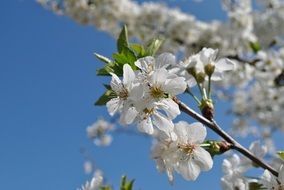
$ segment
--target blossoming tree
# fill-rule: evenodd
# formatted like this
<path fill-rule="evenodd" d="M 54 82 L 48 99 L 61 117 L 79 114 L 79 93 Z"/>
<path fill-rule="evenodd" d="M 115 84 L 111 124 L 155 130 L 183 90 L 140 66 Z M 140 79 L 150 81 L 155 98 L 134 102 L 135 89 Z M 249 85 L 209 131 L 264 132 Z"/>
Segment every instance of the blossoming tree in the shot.
<path fill-rule="evenodd" d="M 194 181 L 199 175 L 201 171 L 209 171 L 213 166 L 215 156 L 223 156 L 223 169 L 224 175 L 221 179 L 222 189 L 231 190 L 284 189 L 284 153 L 273 146 L 274 142 L 273 133 L 283 131 L 284 127 L 284 50 L 283 46 L 284 28 L 284 2 L 280 0 L 223 0 L 222 5 L 227 12 L 229 21 L 202 22 L 193 16 L 159 3 L 149 2 L 140 4 L 130 0 L 38 0 L 42 5 L 51 9 L 57 13 L 68 16 L 80 23 L 94 25 L 99 29 L 110 33 L 117 38 L 117 52 L 110 58 L 96 54 L 97 59 L 105 63 L 103 67 L 97 70 L 97 76 L 110 76 L 110 84 L 104 84 L 105 92 L 95 104 L 99 106 L 106 106 L 108 113 L 115 118 L 111 123 L 102 119 L 87 128 L 88 137 L 94 139 L 97 146 L 109 145 L 112 139 L 110 135 L 111 131 L 119 130 L 122 126 L 131 125 L 137 126 L 137 132 L 151 137 L 154 142 L 151 152 L 151 157 L 156 163 L 158 171 L 166 173 L 170 183 L 174 183 L 175 173 L 181 175 L 185 180 Z M 237 141 L 215 121 L 214 103 L 217 98 L 232 102 L 232 107 L 229 112 L 235 117 L 232 123 L 232 131 L 244 137 L 249 134 L 257 135 L 261 141 L 252 142 L 249 148 L 246 148 Z M 104 184 L 102 173 L 97 170 L 92 180 L 81 187 L 83 190 L 106 189 L 112 189 Z M 224 140 L 210 140 L 206 139 L 208 128 L 220 136 Z M 247 172 L 254 168 L 262 168 L 264 173 L 260 176 L 247 176 Z M 186 121 L 177 121 L 181 112 L 197 121 L 191 124 Z M 128 181 L 123 176 L 121 189 L 131 189 L 134 181 Z M 198 105 L 187 105 L 182 101 L 188 97 L 192 98 Z M 134 38 L 139 43 L 132 43 Z"/>

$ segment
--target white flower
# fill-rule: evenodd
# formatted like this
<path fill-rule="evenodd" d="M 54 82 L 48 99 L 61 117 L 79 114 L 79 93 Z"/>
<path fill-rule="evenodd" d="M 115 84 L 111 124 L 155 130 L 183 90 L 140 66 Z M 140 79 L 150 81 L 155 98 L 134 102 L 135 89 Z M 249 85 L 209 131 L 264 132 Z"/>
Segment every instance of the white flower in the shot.
<path fill-rule="evenodd" d="M 101 170 L 96 170 L 93 177 L 90 182 L 88 180 L 85 185 L 80 189 L 78 190 L 99 190 L 102 185 L 103 185 L 103 175 Z"/>
<path fill-rule="evenodd" d="M 225 175 L 221 178 L 221 182 L 222 188 L 224 190 L 233 190 L 237 189 L 242 190 L 247 190 L 248 188 L 248 180 L 243 176 L 244 172 L 245 172 L 249 169 L 248 164 L 245 164 L 249 161 L 245 160 L 246 161 L 244 164 L 244 159 L 240 157 L 236 154 L 233 154 L 232 156 L 228 158 L 223 160 L 222 167 L 223 171 Z"/>
<path fill-rule="evenodd" d="M 211 169 L 213 165 L 213 161 L 210 154 L 204 149 L 200 145 L 205 140 L 206 134 L 206 128 L 202 124 L 197 122 L 190 125 L 184 121 L 180 121 L 180 122 L 176 124 L 174 130 L 177 139 L 165 140 L 159 140 L 152 150 L 152 158 L 156 160 L 157 164 L 157 168 L 162 172 L 167 172 L 168 177 L 170 182 L 173 182 L 173 170 L 182 175 L 184 179 L 189 180 L 194 180 L 197 178 L 201 171 L 207 171 Z"/>
<path fill-rule="evenodd" d="M 175 65 L 175 57 L 173 54 L 169 53 L 162 53 L 155 59 L 154 57 L 150 56 L 145 57 L 138 59 L 135 63 L 135 64 L 142 72 L 143 73 L 148 75 L 155 70 L 162 68 L 166 68 L 171 65 Z"/>
<path fill-rule="evenodd" d="M 266 146 L 261 146 L 260 142 L 258 141 L 256 141 L 252 143 L 251 144 L 249 148 L 249 151 L 256 157 L 260 159 L 262 159 L 265 155 L 267 153 L 267 149 L 268 150 Z M 242 163 L 240 163 L 244 166 L 250 167 L 253 166 L 254 163 L 249 159 L 246 157 L 242 157 Z"/>
<path fill-rule="evenodd" d="M 141 85 L 135 81 L 136 77 L 134 72 L 131 67 L 127 64 L 126 63 L 123 67 L 123 81 L 121 81 L 118 77 L 118 76 L 113 73 L 111 73 L 112 77 L 111 84 L 110 84 L 113 91 L 116 93 L 117 97 L 113 98 L 107 102 L 106 106 L 107 106 L 109 114 L 112 116 L 117 112 L 121 112 L 120 119 L 120 123 L 123 125 L 132 123 L 138 113 L 133 105 L 133 100 L 140 98 L 143 96 L 143 92 L 141 88 Z"/>
<path fill-rule="evenodd" d="M 284 190 L 284 165 L 281 165 L 280 169 L 279 170 L 279 175 L 280 176 L 276 177 L 267 170 L 265 170 L 261 178 L 261 182 L 263 186 L 269 190 Z"/>
<path fill-rule="evenodd" d="M 85 161 L 83 166 L 84 168 L 84 170 L 86 174 L 90 174 L 93 170 L 93 163 L 90 161 Z"/>
<path fill-rule="evenodd" d="M 249 187 L 246 181 L 244 180 L 246 179 L 241 178 L 238 176 L 225 176 L 221 178 L 221 185 L 223 190 L 249 190 Z"/>
<path fill-rule="evenodd" d="M 157 169 L 161 172 L 166 172 L 168 179 L 171 184 L 173 184 L 174 180 L 174 164 L 176 160 L 173 153 L 175 150 L 176 149 L 169 146 L 169 142 L 158 142 L 153 146 L 152 151 L 151 157 L 156 161 Z"/>
<path fill-rule="evenodd" d="M 111 135 L 108 134 L 109 131 L 113 130 L 114 126 L 114 125 L 108 122 L 103 119 L 100 119 L 98 120 L 90 126 L 89 125 L 86 129 L 88 137 L 93 140 L 96 145 L 99 146 L 107 146 L 112 142 L 112 138 Z"/>
<path fill-rule="evenodd" d="M 211 169 L 213 165 L 213 162 L 211 156 L 205 149 L 200 146 L 205 139 L 207 134 L 206 129 L 201 123 L 197 122 L 190 125 L 183 121 L 181 121 L 175 125 L 175 132 L 177 136 L 177 142 L 176 140 L 178 150 L 177 152 L 179 160 L 175 167 L 176 171 L 182 175 L 186 180 L 195 180 L 198 176 L 201 171 L 207 171 Z"/>
<path fill-rule="evenodd" d="M 203 48 L 200 52 L 191 56 L 184 62 L 182 62 L 181 69 L 181 74 L 185 76 L 187 82 L 189 87 L 193 87 L 196 83 L 196 78 L 200 78 L 200 76 L 207 80 L 209 75 L 211 76 L 211 80 L 216 81 L 223 79 L 223 74 L 227 71 L 234 70 L 235 66 L 234 62 L 228 59 L 221 59 L 217 61 L 216 60 L 217 55 L 218 51 L 210 48 Z"/>

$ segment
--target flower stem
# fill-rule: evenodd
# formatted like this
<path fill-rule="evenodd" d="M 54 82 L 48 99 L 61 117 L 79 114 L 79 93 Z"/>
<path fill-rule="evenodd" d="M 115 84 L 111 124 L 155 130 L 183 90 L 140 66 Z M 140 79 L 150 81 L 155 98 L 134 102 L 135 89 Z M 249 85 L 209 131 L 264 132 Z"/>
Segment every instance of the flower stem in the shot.
<path fill-rule="evenodd" d="M 201 104 L 200 100 L 189 90 L 191 89 L 186 89 L 186 92 L 191 95 L 198 104 L 199 106 Z"/>
<path fill-rule="evenodd" d="M 211 99 L 211 76 L 209 76 L 208 81 L 208 98 Z"/>
<path fill-rule="evenodd" d="M 270 171 L 273 175 L 277 177 L 279 175 L 277 171 L 269 165 L 262 160 L 253 155 L 252 153 L 240 144 L 232 137 L 228 134 L 212 119 L 212 121 L 210 121 L 190 108 L 187 105 L 175 98 L 174 100 L 179 106 L 181 111 L 182 111 L 208 127 L 220 136 L 227 142 L 232 144 L 232 148 L 239 152 L 248 158 L 253 162 L 264 169 L 266 169 Z"/>

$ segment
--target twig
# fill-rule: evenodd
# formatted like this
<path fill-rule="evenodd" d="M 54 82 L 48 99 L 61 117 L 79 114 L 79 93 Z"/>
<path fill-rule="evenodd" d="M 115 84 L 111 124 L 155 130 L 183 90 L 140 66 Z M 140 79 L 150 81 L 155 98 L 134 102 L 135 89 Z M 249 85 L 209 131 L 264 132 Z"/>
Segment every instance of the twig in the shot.
<path fill-rule="evenodd" d="M 179 105 L 180 110 L 192 117 L 198 121 L 202 123 L 208 127 L 223 138 L 226 141 L 231 144 L 232 144 L 232 148 L 236 150 L 248 158 L 253 162 L 258 165 L 258 166 L 268 170 L 274 175 L 277 177 L 278 176 L 278 172 L 277 171 L 262 160 L 253 155 L 252 153 L 240 144 L 232 137 L 223 130 L 214 120 L 210 121 L 204 117 L 187 106 L 187 105 L 175 98 L 174 97 L 174 101 Z"/>

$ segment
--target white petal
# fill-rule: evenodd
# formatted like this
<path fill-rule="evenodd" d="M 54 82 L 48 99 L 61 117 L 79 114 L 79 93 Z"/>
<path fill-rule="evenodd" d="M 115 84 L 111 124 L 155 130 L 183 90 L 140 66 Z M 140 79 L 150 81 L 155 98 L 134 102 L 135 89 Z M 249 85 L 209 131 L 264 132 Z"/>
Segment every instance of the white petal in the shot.
<path fill-rule="evenodd" d="M 166 80 L 165 83 L 165 84 L 164 88 L 166 92 L 172 95 L 177 95 L 183 93 L 185 90 L 187 85 L 184 78 L 182 77 L 177 77 L 175 78 Z"/>
<path fill-rule="evenodd" d="M 266 169 L 261 177 L 261 182 L 264 186 L 265 187 L 270 189 L 272 187 L 277 184 L 277 182 L 274 176 L 267 170 Z"/>
<path fill-rule="evenodd" d="M 153 124 L 159 129 L 164 132 L 169 136 L 171 136 L 171 132 L 173 131 L 173 127 L 174 125 L 170 119 L 157 112 L 152 115 L 153 119 Z"/>
<path fill-rule="evenodd" d="M 147 73 L 153 70 L 153 66 L 155 62 L 155 61 L 154 57 L 148 56 L 147 57 L 141 58 L 136 61 L 135 64 L 138 68 Z"/>
<path fill-rule="evenodd" d="M 233 186 L 231 182 L 232 181 L 227 181 L 225 177 L 222 177 L 221 180 L 221 185 L 223 190 L 234 190 Z"/>
<path fill-rule="evenodd" d="M 169 53 L 163 53 L 157 57 L 155 66 L 153 67 L 156 69 L 165 68 L 170 65 L 174 65 L 175 63 L 175 56 L 173 54 Z"/>
<path fill-rule="evenodd" d="M 232 172 L 232 166 L 230 161 L 226 159 L 224 159 L 222 165 L 222 169 L 225 175 L 230 175 Z"/>
<path fill-rule="evenodd" d="M 202 171 L 207 171 L 211 169 L 213 165 L 213 161 L 211 155 L 206 150 L 201 147 L 197 146 L 194 150 L 193 154 L 194 156 L 194 160 L 199 166 Z"/>
<path fill-rule="evenodd" d="M 124 124 L 128 125 L 132 123 L 138 114 L 138 113 L 134 107 L 129 107 L 122 111 L 120 119 L 120 123 L 123 125 L 126 125 Z"/>
<path fill-rule="evenodd" d="M 134 101 L 142 100 L 140 99 L 143 97 L 144 93 L 145 90 L 143 85 L 139 84 L 134 84 L 133 83 L 132 88 L 129 93 L 128 98 Z"/>
<path fill-rule="evenodd" d="M 166 113 L 167 115 L 170 119 L 174 119 L 176 116 L 180 114 L 180 112 L 178 104 L 175 102 L 170 98 L 164 98 L 166 99 L 162 99 L 159 103 L 159 108 L 163 109 Z"/>
<path fill-rule="evenodd" d="M 219 81 L 223 79 L 223 75 L 222 72 L 215 71 L 212 75 L 211 78 L 212 81 Z"/>
<path fill-rule="evenodd" d="M 187 128 L 190 125 L 187 122 L 183 121 L 179 121 L 179 122 L 175 124 L 174 131 L 176 134 L 179 142 L 186 143 L 187 143 L 188 137 L 189 133 L 188 135 Z"/>
<path fill-rule="evenodd" d="M 196 179 L 198 176 L 200 172 L 200 169 L 198 165 L 190 160 L 188 161 L 186 161 L 180 162 L 176 169 L 178 173 L 180 173 L 183 177 L 184 179 L 189 180 L 196 180 Z"/>
<path fill-rule="evenodd" d="M 112 75 L 112 79 L 110 85 L 112 89 L 113 90 L 117 93 L 118 93 L 122 90 L 123 86 L 121 81 L 116 74 L 112 73 L 109 73 Z"/>
<path fill-rule="evenodd" d="M 137 126 L 139 131 L 146 133 L 151 135 L 151 133 L 152 135 L 154 131 L 152 121 L 150 117 L 146 118 L 148 119 L 144 119 L 138 122 Z"/>
<path fill-rule="evenodd" d="M 121 98 L 116 97 L 118 98 L 114 98 L 107 102 L 106 104 L 109 114 L 112 116 L 117 112 L 120 107 L 122 103 L 123 102 L 119 99 Z"/>
<path fill-rule="evenodd" d="M 125 64 L 124 63 L 123 70 L 123 83 L 128 90 L 135 79 L 135 74 L 131 67 L 129 66 L 131 65 Z"/>
<path fill-rule="evenodd" d="M 187 81 L 186 81 L 189 88 L 190 88 L 194 87 L 197 83 L 195 78 L 192 76 L 190 76 Z"/>
<path fill-rule="evenodd" d="M 283 184 L 284 186 L 284 165 L 281 165 L 279 172 L 278 180 L 282 183 L 280 184 Z"/>
<path fill-rule="evenodd" d="M 249 149 L 256 157 L 261 158 L 267 153 L 267 147 L 265 146 L 261 146 L 260 142 L 258 141 L 253 142 L 250 146 Z"/>
<path fill-rule="evenodd" d="M 235 66 L 235 63 L 229 59 L 225 58 L 224 59 L 220 59 L 216 64 L 216 69 L 221 72 L 223 71 L 227 71 L 234 70 Z"/>
<path fill-rule="evenodd" d="M 188 142 L 190 143 L 199 144 L 203 143 L 204 139 L 206 138 L 207 132 L 205 127 L 200 122 L 196 122 L 194 123 L 193 123 L 187 127 L 188 138 Z"/>
<path fill-rule="evenodd" d="M 216 50 L 209 48 L 203 48 L 200 53 L 200 59 L 205 65 L 210 63 L 215 60 L 218 52 L 218 50 Z"/>
<path fill-rule="evenodd" d="M 151 81 L 153 84 L 154 85 L 160 86 L 164 85 L 165 82 L 167 78 L 168 72 L 166 69 L 162 68 L 160 69 L 155 71 L 152 76 L 152 81 Z"/>

